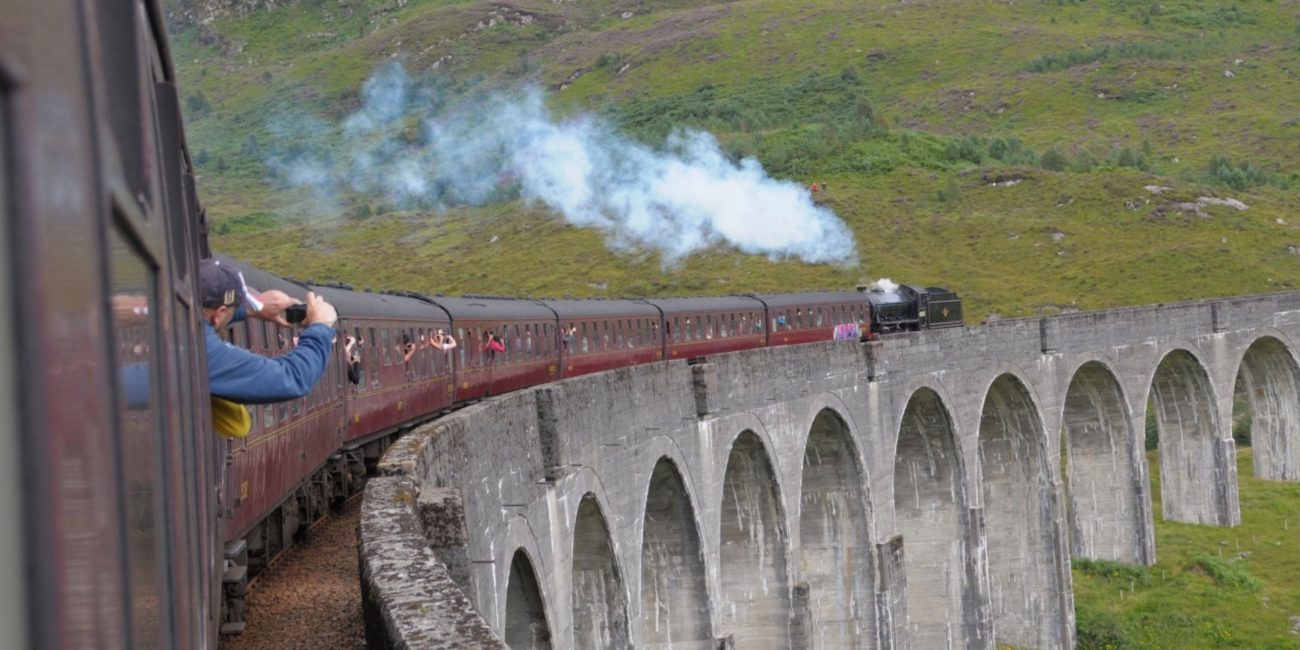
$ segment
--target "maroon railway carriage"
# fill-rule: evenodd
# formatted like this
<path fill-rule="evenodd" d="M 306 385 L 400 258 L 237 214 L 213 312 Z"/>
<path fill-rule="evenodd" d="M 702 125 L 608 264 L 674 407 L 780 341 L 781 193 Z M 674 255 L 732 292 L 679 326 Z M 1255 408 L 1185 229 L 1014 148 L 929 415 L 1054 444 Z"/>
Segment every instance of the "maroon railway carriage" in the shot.
<path fill-rule="evenodd" d="M 662 311 L 664 359 L 686 359 L 766 346 L 763 303 L 747 296 L 726 297 L 653 299 L 644 301 Z"/>
<path fill-rule="evenodd" d="M 450 317 L 439 307 L 409 296 L 353 291 L 339 286 L 309 285 L 335 307 L 339 314 L 338 329 L 340 333 L 335 345 L 334 359 L 339 365 L 347 403 L 347 425 L 344 440 L 350 449 L 410 425 L 412 421 L 447 408 L 452 402 L 452 370 L 445 357 L 430 348 L 429 343 L 438 328 L 450 329 Z M 355 386 L 346 379 L 345 338 L 349 334 L 361 342 L 363 377 Z M 406 351 L 409 342 L 412 352 L 408 359 Z"/>
<path fill-rule="evenodd" d="M 754 295 L 755 299 L 761 301 L 767 308 L 768 345 L 775 346 L 835 340 L 857 340 L 869 331 L 869 304 L 865 295 L 857 292 L 809 292 L 802 293 Z"/>
<path fill-rule="evenodd" d="M 224 540 L 231 541 L 245 540 L 246 546 L 227 544 L 226 552 L 235 556 L 247 552 L 247 558 L 234 558 L 254 572 L 268 564 L 280 551 L 289 546 L 300 524 L 309 523 L 323 514 L 334 496 L 331 484 L 303 485 L 302 479 L 325 465 L 343 442 L 346 423 L 343 396 L 344 367 L 336 354 L 331 357 L 324 375 L 307 397 L 265 405 L 248 405 L 254 427 L 244 439 L 223 439 L 228 459 L 223 491 Z M 234 344 L 269 358 L 287 354 L 296 346 L 297 327 L 287 328 L 251 317 L 223 332 Z M 239 269 L 250 286 L 258 290 L 277 289 L 303 301 L 307 288 L 221 256 L 221 262 Z M 240 622 L 230 621 L 224 632 L 234 633 Z M 245 576 L 231 575 L 229 580 L 236 582 Z"/>
<path fill-rule="evenodd" d="M 558 349 L 561 377 L 567 377 L 603 371 L 635 364 L 649 363 L 663 358 L 662 342 L 660 338 L 661 314 L 657 308 L 642 301 L 624 300 L 542 300 L 542 304 L 554 311 L 559 324 Z"/>
<path fill-rule="evenodd" d="M 159 2 L 95 3 L 60 0 L 6 0 L 0 19 L 0 318 L 3 324 L 0 402 L 0 558 L 7 570 L 0 588 L 0 648 L 200 647 L 215 644 L 217 591 L 215 491 L 218 443 L 211 437 L 195 274 L 199 245 L 193 188 Z"/>
<path fill-rule="evenodd" d="M 525 299 L 462 297 L 436 297 L 430 299 L 450 315 L 457 346 L 449 355 L 454 361 L 455 392 L 454 401 L 459 402 L 481 398 L 551 381 L 559 377 L 556 362 L 556 329 L 554 312 L 537 302 Z M 489 332 L 501 338 L 505 351 L 493 351 L 486 348 Z"/>

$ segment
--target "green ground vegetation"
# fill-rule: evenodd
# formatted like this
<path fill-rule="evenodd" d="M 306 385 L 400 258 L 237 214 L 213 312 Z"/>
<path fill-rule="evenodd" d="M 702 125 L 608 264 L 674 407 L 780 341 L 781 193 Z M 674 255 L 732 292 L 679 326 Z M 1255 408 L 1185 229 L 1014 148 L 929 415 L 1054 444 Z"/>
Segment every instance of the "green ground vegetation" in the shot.
<path fill-rule="evenodd" d="M 971 320 L 1288 289 L 1300 283 L 1297 146 L 1300 141 L 1300 15 L 1295 0 L 1249 2 L 1112 0 L 954 1 L 867 3 L 830 0 L 705 3 L 596 0 L 581 3 L 378 0 L 280 2 L 242 14 L 215 0 L 172 0 L 169 14 L 191 149 L 200 172 L 201 198 L 215 220 L 214 246 L 283 274 L 429 292 L 594 296 L 708 294 L 853 286 L 879 277 L 953 287 L 968 299 Z M 844 268 L 769 261 L 717 247 L 665 270 L 654 252 L 609 252 L 600 232 L 569 227 L 557 215 L 516 202 L 440 211 L 391 204 L 378 197 L 351 194 L 335 213 L 322 213 L 306 195 L 275 185 L 264 163 L 271 117 L 290 107 L 336 122 L 359 106 L 360 86 L 380 62 L 396 57 L 421 78 L 436 80 L 446 101 L 467 101 L 481 91 L 528 82 L 550 90 L 549 103 L 559 114 L 597 113 L 650 144 L 679 126 L 709 130 L 733 156 L 755 156 L 775 177 L 829 185 L 823 199 L 856 233 L 861 266 Z M 1203 197 L 1240 200 L 1246 210 L 1197 201 Z"/>
<path fill-rule="evenodd" d="M 1073 568 L 1078 648 L 1115 650 L 1145 648 L 1191 649 L 1230 648 L 1270 649 L 1293 648 L 1300 644 L 1300 586 L 1295 578 L 1300 575 L 1300 485 L 1258 480 L 1253 477 L 1251 449 L 1239 447 L 1237 459 L 1242 525 L 1231 529 L 1166 521 L 1160 516 L 1159 471 L 1156 453 L 1150 451 L 1158 562 L 1150 567 L 1074 559 Z"/>

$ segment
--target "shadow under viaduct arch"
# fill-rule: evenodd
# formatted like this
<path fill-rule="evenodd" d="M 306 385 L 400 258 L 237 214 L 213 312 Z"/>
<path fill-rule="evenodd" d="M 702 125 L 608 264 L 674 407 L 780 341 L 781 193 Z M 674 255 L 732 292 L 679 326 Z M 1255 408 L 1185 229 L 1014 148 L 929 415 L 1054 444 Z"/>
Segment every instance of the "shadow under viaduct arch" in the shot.
<path fill-rule="evenodd" d="M 552 647 L 551 636 L 542 595 L 532 562 L 523 548 L 518 548 L 512 557 L 509 582 L 507 589 L 505 641 L 514 650 L 548 650 Z"/>
<path fill-rule="evenodd" d="M 966 562 L 967 550 L 963 540 L 963 510 L 967 507 L 964 491 L 964 474 L 950 414 L 938 394 L 929 388 L 920 388 L 911 395 L 901 419 L 894 461 L 894 503 L 896 528 L 903 538 L 907 596 L 907 609 L 912 646 L 916 648 L 964 648 L 962 612 L 967 570 Z"/>
<path fill-rule="evenodd" d="M 612 541 L 604 515 L 595 495 L 589 492 L 581 499 L 573 528 L 572 583 L 572 617 L 574 646 L 581 648 L 623 648 L 630 647 L 625 591 Z"/>
<path fill-rule="evenodd" d="M 1276 481 L 1300 481 L 1300 368 L 1286 344 L 1274 336 L 1263 336 L 1253 342 L 1243 355 L 1236 378 L 1238 390 L 1244 394 L 1250 409 L 1250 441 L 1254 474 L 1258 478 Z"/>
<path fill-rule="evenodd" d="M 659 459 L 651 474 L 646 496 L 641 553 L 641 647 L 654 649 L 712 650 L 716 644 L 711 635 L 710 607 L 705 576 L 705 566 L 694 508 L 681 474 L 672 460 L 666 456 Z"/>
<path fill-rule="evenodd" d="M 874 580 L 867 525 L 865 482 L 849 426 L 836 410 L 824 407 L 813 420 L 805 447 L 801 485 L 800 532 L 800 574 L 808 589 L 811 629 L 806 630 L 806 646 L 827 649 L 869 647 L 875 630 Z"/>
<path fill-rule="evenodd" d="M 1236 525 L 1238 517 L 1235 501 L 1235 463 L 1231 440 L 1220 439 L 1220 422 L 1213 386 L 1203 363 L 1190 351 L 1176 347 L 1162 358 L 1152 377 L 1149 400 L 1154 407 L 1158 431 L 1157 438 L 1162 516 L 1167 520 L 1223 526 Z"/>
<path fill-rule="evenodd" d="M 720 600 L 723 634 L 731 636 L 737 648 L 787 648 L 791 646 L 790 587 L 788 577 L 786 536 L 777 480 L 767 449 L 757 434 L 747 429 L 735 439 L 729 454 L 721 491 L 719 538 Z"/>
<path fill-rule="evenodd" d="M 1051 468 L 1047 460 L 1047 447 L 1040 413 L 1024 383 L 1012 374 L 1001 374 L 990 385 L 983 404 L 978 435 L 981 482 L 996 641 L 1019 647 L 1050 648 L 1068 646 L 1071 613 L 1066 611 L 1069 563 L 1060 554 L 1053 522 L 1056 517 Z"/>
<path fill-rule="evenodd" d="M 1143 539 L 1146 535 L 1143 512 L 1148 506 L 1143 500 L 1141 445 L 1135 438 L 1131 414 L 1121 387 L 1112 370 L 1100 361 L 1084 362 L 1073 374 L 1064 401 L 1061 432 L 1070 549 L 1073 557 L 1141 564 L 1147 561 Z"/>

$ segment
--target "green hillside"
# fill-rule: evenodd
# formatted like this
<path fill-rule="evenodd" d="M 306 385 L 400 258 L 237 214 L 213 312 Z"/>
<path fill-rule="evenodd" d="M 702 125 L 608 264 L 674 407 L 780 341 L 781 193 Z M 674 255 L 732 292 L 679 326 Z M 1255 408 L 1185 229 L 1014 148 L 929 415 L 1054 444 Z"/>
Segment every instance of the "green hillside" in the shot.
<path fill-rule="evenodd" d="M 967 298 L 972 319 L 1278 290 L 1300 285 L 1296 154 L 1300 152 L 1300 10 L 1296 2 L 948 1 L 880 3 L 758 0 L 725 3 L 577 1 L 468 2 L 391 0 L 273 2 L 246 15 L 212 7 L 259 5 L 218 0 L 178 0 L 172 5 L 173 43 L 203 202 L 217 221 L 214 246 L 283 274 L 432 292 L 594 296 L 706 294 L 848 286 L 880 277 L 953 287 Z M 775 177 L 829 185 L 822 199 L 855 232 L 861 266 L 851 268 L 773 261 L 719 246 L 664 269 L 657 253 L 609 251 L 602 231 L 571 227 L 551 212 L 516 201 L 439 211 L 351 192 L 328 210 L 268 175 L 265 162 L 274 118 L 287 112 L 334 124 L 359 107 L 361 86 L 381 62 L 400 59 L 411 74 L 436 84 L 447 102 L 469 103 L 480 93 L 529 81 L 549 90 L 548 104 L 562 115 L 597 113 L 653 146 L 674 126 L 712 131 L 733 156 L 754 155 Z M 1239 199 L 1248 209 L 1209 204 L 1200 198 Z"/>

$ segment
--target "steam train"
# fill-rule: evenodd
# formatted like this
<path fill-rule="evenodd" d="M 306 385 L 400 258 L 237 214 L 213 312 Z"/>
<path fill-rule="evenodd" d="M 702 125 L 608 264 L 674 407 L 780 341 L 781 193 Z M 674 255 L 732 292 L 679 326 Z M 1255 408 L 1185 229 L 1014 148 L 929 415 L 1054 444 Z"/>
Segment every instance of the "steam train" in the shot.
<path fill-rule="evenodd" d="M 834 292 L 649 300 L 536 300 L 361 292 L 343 286 L 295 282 L 237 263 L 251 286 L 299 295 L 313 289 L 337 306 L 339 341 L 323 378 L 305 399 L 250 407 L 254 429 L 242 440 L 219 438 L 212 429 L 197 291 L 197 261 L 208 255 L 206 214 L 199 208 L 159 0 L 91 3 L 62 0 L 9 0 L 0 23 L 0 319 L 6 325 L 0 351 L 0 465 L 0 559 L 9 570 L 0 585 L 0 648 L 213 647 L 219 634 L 240 632 L 249 582 L 331 505 L 359 490 L 366 473 L 399 433 L 468 401 L 562 378 L 663 359 L 688 359 L 756 347 L 866 338 L 881 333 L 961 325 L 960 299 L 944 289 L 905 287 L 895 292 Z M 293 330 L 251 320 L 230 330 L 230 341 L 264 355 L 284 354 L 293 344 Z M 362 342 L 355 384 L 341 349 L 347 335 Z M 455 338 L 457 347 L 431 345 L 439 329 Z M 144 399 L 127 396 L 127 375 Z"/>

